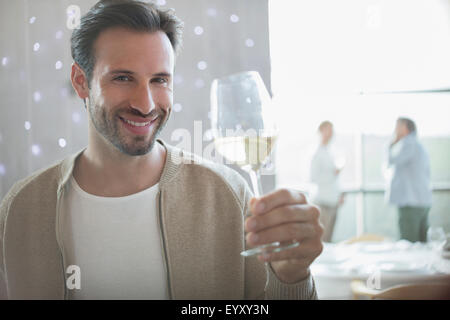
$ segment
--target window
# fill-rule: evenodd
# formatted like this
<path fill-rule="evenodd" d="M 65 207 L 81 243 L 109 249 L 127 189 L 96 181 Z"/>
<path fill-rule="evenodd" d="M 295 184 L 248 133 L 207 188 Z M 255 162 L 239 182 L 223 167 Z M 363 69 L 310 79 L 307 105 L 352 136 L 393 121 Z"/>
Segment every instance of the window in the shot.
<path fill-rule="evenodd" d="M 320 121 L 331 120 L 335 126 L 334 148 L 345 154 L 346 165 L 340 177 L 343 190 L 347 192 L 346 201 L 340 210 L 332 241 L 339 241 L 364 232 L 380 233 L 393 238 L 398 237 L 396 209 L 384 203 L 385 180 L 382 169 L 383 151 L 392 134 L 398 116 L 408 116 L 416 122 L 420 139 L 430 155 L 433 191 L 433 204 L 430 214 L 430 224 L 443 226 L 450 233 L 450 120 L 450 60 L 446 57 L 450 56 L 450 1 L 428 0 L 363 1 L 359 0 L 312 0 L 304 1 L 270 0 L 269 7 L 273 100 L 277 108 L 280 134 L 276 157 L 277 186 L 308 190 L 310 156 L 318 142 L 316 132 Z"/>

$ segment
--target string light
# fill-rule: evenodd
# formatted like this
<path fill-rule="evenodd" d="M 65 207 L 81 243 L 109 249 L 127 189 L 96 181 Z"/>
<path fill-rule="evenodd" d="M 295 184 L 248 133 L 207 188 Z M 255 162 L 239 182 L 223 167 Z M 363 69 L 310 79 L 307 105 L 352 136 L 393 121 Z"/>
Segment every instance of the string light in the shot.
<path fill-rule="evenodd" d="M 66 87 L 64 87 L 60 89 L 60 95 L 63 97 L 67 97 L 69 94 L 69 89 Z"/>
<path fill-rule="evenodd" d="M 31 150 L 33 155 L 37 156 L 41 153 L 41 149 L 39 145 L 35 144 L 33 146 L 32 144 Z"/>
<path fill-rule="evenodd" d="M 177 86 L 178 85 L 182 84 L 184 80 L 182 76 L 178 74 L 174 76 L 174 82 Z"/>
<path fill-rule="evenodd" d="M 79 123 L 81 119 L 80 114 L 77 112 L 73 112 L 72 115 L 72 121 L 75 123 Z"/>
<path fill-rule="evenodd" d="M 179 103 L 177 103 L 173 105 L 173 108 L 174 112 L 180 112 L 182 109 L 182 105 Z"/>
<path fill-rule="evenodd" d="M 211 17 L 215 17 L 217 14 L 217 10 L 214 8 L 208 8 L 207 11 L 207 15 Z"/>
<path fill-rule="evenodd" d="M 197 35 L 199 35 L 203 34 L 204 31 L 202 27 L 200 26 L 196 26 L 194 29 L 194 33 Z"/>
<path fill-rule="evenodd" d="M 41 98 L 41 93 L 38 91 L 37 91 L 33 93 L 33 98 L 36 103 L 40 101 L 42 97 Z"/>
<path fill-rule="evenodd" d="M 234 23 L 237 23 L 239 21 L 239 17 L 237 15 L 233 14 L 230 16 L 230 21 Z"/>
<path fill-rule="evenodd" d="M 207 63 L 204 61 L 199 61 L 197 65 L 197 68 L 200 70 L 205 70 L 207 67 Z"/>
<path fill-rule="evenodd" d="M 60 138 L 58 141 L 58 143 L 61 148 L 64 148 L 66 145 L 66 140 L 64 138 Z"/>

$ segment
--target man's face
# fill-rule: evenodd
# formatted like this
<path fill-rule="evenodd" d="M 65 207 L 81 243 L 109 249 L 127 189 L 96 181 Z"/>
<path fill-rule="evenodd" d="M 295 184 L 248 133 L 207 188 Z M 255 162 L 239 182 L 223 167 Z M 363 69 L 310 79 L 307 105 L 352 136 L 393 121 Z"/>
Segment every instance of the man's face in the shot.
<path fill-rule="evenodd" d="M 402 138 L 406 136 L 409 132 L 407 127 L 405 123 L 402 121 L 397 121 L 395 132 L 398 138 Z"/>
<path fill-rule="evenodd" d="M 326 127 L 325 134 L 328 140 L 332 140 L 331 139 L 333 136 L 333 127 L 330 125 L 329 125 Z"/>
<path fill-rule="evenodd" d="M 166 34 L 160 31 L 151 33 L 130 31 L 122 28 L 113 28 L 101 33 L 94 45 L 95 63 L 89 96 L 88 106 L 90 119 L 96 130 L 91 130 L 90 135 L 100 136 L 125 154 L 134 156 L 147 154 L 152 149 L 155 139 L 170 117 L 173 100 L 173 85 L 174 53 L 170 42 Z"/>
<path fill-rule="evenodd" d="M 328 143 L 331 139 L 333 136 L 333 126 L 331 125 L 326 125 L 321 131 L 322 137 L 324 138 L 322 138 L 325 143 Z"/>

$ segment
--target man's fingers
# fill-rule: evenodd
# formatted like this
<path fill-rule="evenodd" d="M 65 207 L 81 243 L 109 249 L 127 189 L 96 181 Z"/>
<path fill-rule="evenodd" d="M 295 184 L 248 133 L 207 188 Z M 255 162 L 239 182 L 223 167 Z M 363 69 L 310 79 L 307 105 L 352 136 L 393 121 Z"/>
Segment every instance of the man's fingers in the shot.
<path fill-rule="evenodd" d="M 285 260 L 289 260 L 293 263 L 298 264 L 305 264 L 309 265 L 313 260 L 321 254 L 323 249 L 323 245 L 321 242 L 314 239 L 308 239 L 300 243 L 299 247 L 288 249 L 278 252 L 274 252 L 262 255 L 258 255 L 260 260 L 266 262 L 280 261 Z"/>
<path fill-rule="evenodd" d="M 309 205 L 302 205 L 292 205 L 283 207 L 279 207 L 265 214 L 259 215 L 253 215 L 248 218 L 245 222 L 245 230 L 248 232 L 257 232 L 264 229 L 273 227 L 281 224 L 293 222 L 304 222 L 313 220 L 318 219 L 319 215 L 319 211 L 316 207 Z"/>
<path fill-rule="evenodd" d="M 251 232 L 247 234 L 246 239 L 250 246 L 256 246 L 270 243 L 275 242 L 280 242 L 294 240 L 301 240 L 309 237 L 313 237 L 317 232 L 313 224 L 309 223 L 291 223 L 280 225 L 267 229 L 257 232 Z"/>
<path fill-rule="evenodd" d="M 288 205 L 293 204 L 306 204 L 306 197 L 302 192 L 294 190 L 288 189 L 278 189 L 274 191 L 254 200 L 250 202 L 250 208 L 253 214 L 262 214 L 270 211 L 280 206 Z"/>

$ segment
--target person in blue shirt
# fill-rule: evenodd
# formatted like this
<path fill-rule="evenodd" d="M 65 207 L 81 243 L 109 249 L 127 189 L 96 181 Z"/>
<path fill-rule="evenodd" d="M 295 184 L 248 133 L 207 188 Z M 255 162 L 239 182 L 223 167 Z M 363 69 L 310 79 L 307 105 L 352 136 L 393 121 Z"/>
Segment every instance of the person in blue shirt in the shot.
<path fill-rule="evenodd" d="M 391 175 L 386 193 L 386 198 L 389 203 L 398 207 L 399 224 L 400 238 L 414 242 L 418 241 L 425 242 L 428 226 L 428 215 L 432 202 L 432 193 L 430 183 L 430 166 L 428 154 L 422 144 L 418 141 L 416 125 L 411 119 L 405 118 L 398 118 L 396 125 L 394 137 L 388 148 L 387 155 L 387 164 L 389 169 L 391 169 Z"/>

